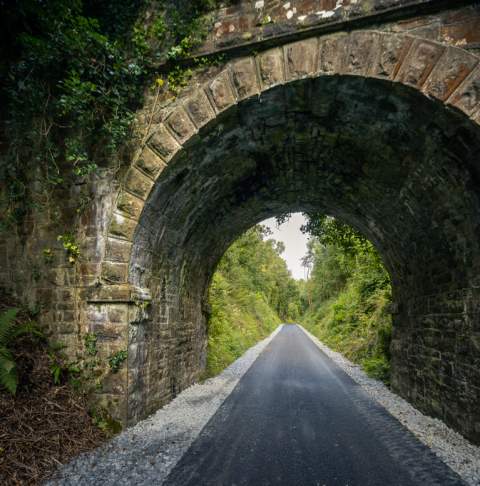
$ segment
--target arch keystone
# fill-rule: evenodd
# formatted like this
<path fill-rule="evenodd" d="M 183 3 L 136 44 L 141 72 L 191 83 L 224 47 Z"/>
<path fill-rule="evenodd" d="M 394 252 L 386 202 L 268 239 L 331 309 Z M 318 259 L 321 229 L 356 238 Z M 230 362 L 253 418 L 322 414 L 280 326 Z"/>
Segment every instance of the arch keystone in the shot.
<path fill-rule="evenodd" d="M 417 88 L 421 88 L 445 50 L 445 46 L 428 41 L 415 39 L 408 54 L 397 75 L 395 80 L 404 84 Z"/>
<path fill-rule="evenodd" d="M 164 162 L 169 162 L 175 154 L 180 148 L 180 145 L 163 124 L 160 124 L 156 130 L 152 135 L 147 143 L 150 148 L 157 154 L 161 157 Z"/>
<path fill-rule="evenodd" d="M 462 49 L 448 47 L 432 71 L 423 88 L 423 92 L 440 100 L 445 101 L 463 81 L 478 63 L 478 58 Z"/>
<path fill-rule="evenodd" d="M 182 106 L 178 106 L 168 117 L 166 120 L 166 125 L 168 126 L 179 143 L 182 144 L 188 140 L 192 136 L 197 132 L 196 127 L 190 119 L 186 112 Z"/>
<path fill-rule="evenodd" d="M 349 40 L 348 49 L 343 68 L 344 74 L 367 75 L 374 60 L 374 57 L 378 50 L 378 45 L 380 41 L 380 35 L 375 32 L 363 32 L 361 31 L 352 33 Z"/>
<path fill-rule="evenodd" d="M 284 48 L 285 67 L 286 79 L 289 80 L 299 79 L 311 76 L 316 72 L 318 49 L 318 40 L 315 38 L 301 41 L 286 45 Z"/>
<path fill-rule="evenodd" d="M 320 39 L 319 50 L 318 71 L 322 74 L 333 75 L 341 72 L 343 61 L 348 45 L 348 36 L 344 34 Z"/>
<path fill-rule="evenodd" d="M 259 93 L 260 87 L 258 82 L 256 68 L 254 59 L 252 57 L 248 57 L 232 62 L 231 67 L 233 83 L 238 95 L 239 100 Z"/>
<path fill-rule="evenodd" d="M 236 99 L 231 84 L 228 73 L 228 71 L 222 71 L 208 86 L 208 92 L 213 102 L 215 109 L 219 113 L 225 110 L 231 106 L 236 103 Z"/>
<path fill-rule="evenodd" d="M 267 89 L 280 84 L 284 83 L 284 67 L 283 50 L 280 48 L 274 48 L 261 53 L 257 59 L 261 82 L 263 89 Z"/>

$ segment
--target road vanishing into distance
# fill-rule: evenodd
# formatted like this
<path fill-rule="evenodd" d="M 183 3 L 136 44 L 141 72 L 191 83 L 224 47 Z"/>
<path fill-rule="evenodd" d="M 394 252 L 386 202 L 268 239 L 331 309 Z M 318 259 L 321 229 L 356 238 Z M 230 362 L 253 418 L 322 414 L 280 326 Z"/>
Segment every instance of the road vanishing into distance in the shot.
<path fill-rule="evenodd" d="M 171 486 L 253 486 L 274 485 L 297 486 L 392 486 L 463 485 L 462 480 L 383 408 L 366 395 L 359 385 L 325 355 L 297 325 L 286 325 L 274 338 L 254 363 L 171 472 L 164 484 Z"/>

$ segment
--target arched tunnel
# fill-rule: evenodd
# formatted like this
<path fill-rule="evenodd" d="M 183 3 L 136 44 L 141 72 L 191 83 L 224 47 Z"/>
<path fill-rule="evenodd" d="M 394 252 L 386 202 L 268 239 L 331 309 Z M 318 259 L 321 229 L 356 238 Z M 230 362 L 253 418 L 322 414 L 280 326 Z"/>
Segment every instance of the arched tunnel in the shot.
<path fill-rule="evenodd" d="M 132 423 L 155 409 L 200 376 L 205 359 L 208 286 L 217 263 L 230 244 L 248 228 L 268 217 L 295 211 L 321 211 L 339 218 L 367 236 L 375 244 L 392 278 L 393 296 L 392 388 L 418 406 L 421 410 L 439 417 L 476 441 L 480 436 L 480 376 L 479 272 L 480 268 L 480 128 L 460 112 L 405 85 L 384 80 L 344 75 L 300 79 L 242 100 L 213 119 L 186 143 L 158 178 L 144 206 L 134 237 L 128 279 L 133 286 L 149 289 L 152 303 L 142 323 L 129 326 L 129 369 L 128 420 Z"/>

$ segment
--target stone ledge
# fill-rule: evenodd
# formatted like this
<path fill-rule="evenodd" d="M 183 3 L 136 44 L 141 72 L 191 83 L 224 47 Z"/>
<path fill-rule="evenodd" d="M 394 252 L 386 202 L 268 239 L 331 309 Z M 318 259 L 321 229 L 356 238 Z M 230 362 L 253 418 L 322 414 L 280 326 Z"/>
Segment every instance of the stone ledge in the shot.
<path fill-rule="evenodd" d="M 112 285 L 101 285 L 92 287 L 86 290 L 86 300 L 88 304 L 112 304 L 116 303 L 135 304 L 139 302 L 151 302 L 150 290 L 138 287 L 128 284 Z"/>

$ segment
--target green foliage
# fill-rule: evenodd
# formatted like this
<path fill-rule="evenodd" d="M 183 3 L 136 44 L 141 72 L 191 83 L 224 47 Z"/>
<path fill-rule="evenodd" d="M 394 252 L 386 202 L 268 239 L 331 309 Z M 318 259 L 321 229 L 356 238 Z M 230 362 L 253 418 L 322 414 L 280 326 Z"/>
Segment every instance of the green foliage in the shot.
<path fill-rule="evenodd" d="M 9 143 L 0 160 L 0 179 L 6 183 L 0 202 L 4 216 L 1 224 L 6 227 L 22 220 L 40 196 L 46 196 L 88 176 L 100 167 L 118 167 L 127 155 L 135 112 L 142 104 L 145 88 L 151 83 L 159 64 L 167 60 L 174 61 L 188 55 L 205 37 L 209 19 L 205 14 L 218 5 L 216 1 L 181 2 L 140 0 L 109 0 L 98 2 L 91 0 L 52 0 L 46 3 L 35 0 L 17 0 L 13 2 L 1 2 L 0 30 L 2 34 L 0 84 L 1 121 L 5 127 L 4 137 Z M 188 70 L 175 67 L 169 77 L 171 91 L 176 94 L 186 83 L 191 75 Z"/>
<path fill-rule="evenodd" d="M 9 347 L 16 336 L 16 324 L 15 320 L 18 310 L 19 309 L 9 309 L 0 316 L 0 385 L 8 390 L 10 393 L 15 394 L 17 389 L 18 381 L 17 369 L 14 357 Z"/>
<path fill-rule="evenodd" d="M 391 330 L 391 318 L 388 309 L 391 299 L 391 288 L 389 276 L 382 264 L 379 255 L 369 241 L 352 229 L 331 218 L 312 216 L 305 229 L 312 232 L 316 238 L 311 241 L 306 260 L 312 264 L 311 279 L 306 283 L 305 293 L 310 304 L 302 321 L 306 328 L 329 346 L 361 365 L 370 376 L 389 383 L 389 370 Z"/>
<path fill-rule="evenodd" d="M 213 277 L 209 297 L 211 312 L 208 328 L 207 376 L 212 376 L 218 373 L 240 356 L 250 347 L 273 331 L 281 321 L 295 321 L 303 309 L 297 284 L 291 276 L 284 260 L 279 256 L 283 247 L 273 240 L 267 240 L 268 232 L 265 227 L 255 226 L 239 238 L 227 251 L 221 260 Z"/>
<path fill-rule="evenodd" d="M 127 350 L 120 350 L 113 354 L 108 358 L 108 362 L 111 370 L 113 373 L 117 373 L 119 370 L 122 364 L 127 358 L 128 354 Z"/>
<path fill-rule="evenodd" d="M 18 338 L 25 335 L 30 335 L 33 337 L 44 339 L 44 335 L 38 327 L 33 323 L 29 321 L 22 323 L 18 323 L 16 319 L 19 309 L 15 308 L 10 308 L 0 315 L 0 386 L 4 388 L 15 396 L 18 385 L 18 372 L 14 354 L 12 350 Z"/>
<path fill-rule="evenodd" d="M 121 423 L 113 419 L 107 410 L 103 408 L 98 408 L 90 410 L 90 415 L 94 424 L 103 431 L 109 436 L 116 435 L 122 431 L 122 427 Z"/>
<path fill-rule="evenodd" d="M 89 356 L 96 356 L 97 352 L 97 348 L 96 344 L 97 342 L 97 338 L 96 334 L 92 333 L 87 333 L 84 337 L 84 345 L 86 353 Z"/>
<path fill-rule="evenodd" d="M 333 245 L 341 249 L 343 254 L 350 255 L 354 255 L 360 253 L 368 253 L 375 254 L 372 246 L 368 239 L 351 227 L 332 217 L 319 213 L 313 213 L 308 216 L 306 224 L 300 229 L 305 232 L 317 238 L 318 242 L 324 246 Z"/>
<path fill-rule="evenodd" d="M 66 252 L 68 257 L 68 260 L 71 264 L 75 263 L 80 255 L 80 251 L 78 246 L 76 243 L 73 235 L 69 233 L 63 235 L 59 235 L 57 238 L 58 241 L 62 242 L 63 247 Z M 45 257 L 45 252 L 44 255 Z"/>

